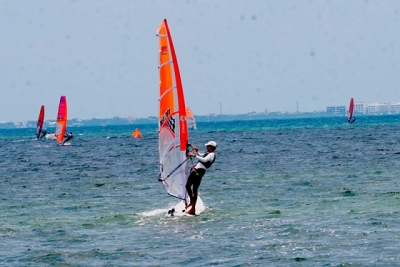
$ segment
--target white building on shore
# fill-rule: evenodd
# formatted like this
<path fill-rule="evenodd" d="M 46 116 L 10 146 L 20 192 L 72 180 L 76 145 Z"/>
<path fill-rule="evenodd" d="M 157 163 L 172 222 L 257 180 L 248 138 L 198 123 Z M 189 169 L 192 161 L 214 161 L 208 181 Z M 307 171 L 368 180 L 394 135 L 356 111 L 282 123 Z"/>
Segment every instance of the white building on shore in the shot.
<path fill-rule="evenodd" d="M 329 106 L 331 107 L 327 107 L 326 110 L 327 114 L 330 115 L 334 116 L 337 115 L 346 115 L 346 107 L 344 106 Z"/>
<path fill-rule="evenodd" d="M 368 104 L 367 109 L 367 114 L 388 114 L 390 109 L 389 110 L 390 104 L 386 103 L 374 103 L 372 104 Z"/>
<path fill-rule="evenodd" d="M 355 102 L 354 105 L 354 114 L 366 114 L 367 106 L 368 105 L 364 102 Z"/>
<path fill-rule="evenodd" d="M 361 114 L 365 115 L 368 114 L 372 115 L 387 114 L 400 114 L 400 102 L 382 103 L 377 103 L 367 104 L 364 102 L 355 102 L 354 105 L 354 114 Z M 327 114 L 330 115 L 344 115 L 348 113 L 348 107 L 340 106 L 330 106 L 332 107 L 327 107 Z"/>
<path fill-rule="evenodd" d="M 390 112 L 392 114 L 400 113 L 400 102 L 394 103 L 393 101 L 390 105 L 389 113 Z"/>

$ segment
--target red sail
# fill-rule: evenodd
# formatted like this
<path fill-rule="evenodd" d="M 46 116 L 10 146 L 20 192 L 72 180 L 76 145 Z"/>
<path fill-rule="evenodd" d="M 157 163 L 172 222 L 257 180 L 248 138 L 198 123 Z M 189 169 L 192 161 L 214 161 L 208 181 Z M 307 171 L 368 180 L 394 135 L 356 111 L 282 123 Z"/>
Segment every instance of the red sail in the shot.
<path fill-rule="evenodd" d="M 39 139 L 43 126 L 44 120 L 44 105 L 42 105 L 40 111 L 37 124 L 36 133 L 36 137 Z"/>
<path fill-rule="evenodd" d="M 352 119 L 353 115 L 354 107 L 354 100 L 355 99 L 351 98 L 348 112 L 348 123 L 350 123 Z"/>

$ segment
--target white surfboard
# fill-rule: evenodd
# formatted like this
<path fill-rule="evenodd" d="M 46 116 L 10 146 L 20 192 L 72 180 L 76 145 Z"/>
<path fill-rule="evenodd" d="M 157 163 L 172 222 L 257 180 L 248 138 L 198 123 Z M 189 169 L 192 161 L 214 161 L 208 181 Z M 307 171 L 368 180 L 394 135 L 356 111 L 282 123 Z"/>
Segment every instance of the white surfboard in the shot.
<path fill-rule="evenodd" d="M 72 146 L 70 145 L 72 144 L 67 142 L 63 144 L 58 144 L 61 146 Z"/>
<path fill-rule="evenodd" d="M 167 215 L 170 216 L 197 216 L 201 214 L 205 209 L 204 203 L 200 197 L 198 197 L 197 200 L 196 204 L 195 215 L 192 215 L 186 214 L 185 206 L 185 202 L 182 200 L 176 205 L 170 209 L 168 211 Z"/>

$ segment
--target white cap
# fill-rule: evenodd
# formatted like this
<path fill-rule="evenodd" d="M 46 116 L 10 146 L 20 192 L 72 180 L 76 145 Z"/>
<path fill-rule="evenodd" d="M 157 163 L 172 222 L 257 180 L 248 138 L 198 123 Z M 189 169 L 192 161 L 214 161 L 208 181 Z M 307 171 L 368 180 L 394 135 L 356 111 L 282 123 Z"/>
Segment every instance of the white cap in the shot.
<path fill-rule="evenodd" d="M 215 149 L 217 147 L 217 143 L 214 141 L 210 141 L 204 145 L 207 146 L 213 146 Z"/>

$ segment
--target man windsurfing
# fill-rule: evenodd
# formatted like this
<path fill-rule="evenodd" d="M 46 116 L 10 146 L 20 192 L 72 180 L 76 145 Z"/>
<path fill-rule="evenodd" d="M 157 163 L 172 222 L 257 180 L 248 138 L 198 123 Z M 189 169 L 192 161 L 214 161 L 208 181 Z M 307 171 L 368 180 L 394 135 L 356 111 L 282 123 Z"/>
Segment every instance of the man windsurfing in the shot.
<path fill-rule="evenodd" d="M 63 146 L 65 143 L 73 138 L 72 132 L 70 132 L 67 136 L 67 137 L 62 143 Z"/>
<path fill-rule="evenodd" d="M 43 132 L 40 133 L 42 133 L 39 139 L 41 139 L 46 136 L 47 132 L 47 130 L 45 129 L 41 131 Z"/>
<path fill-rule="evenodd" d="M 217 147 L 217 143 L 214 141 L 210 141 L 204 145 L 207 147 L 207 152 L 200 154 L 197 147 L 193 146 L 193 150 L 195 153 L 189 151 L 188 156 L 197 158 L 198 162 L 192 169 L 187 181 L 186 188 L 190 201 L 189 205 L 186 208 L 186 213 L 190 215 L 195 215 L 195 207 L 198 195 L 198 189 L 200 185 L 202 178 L 207 170 L 214 162 L 216 158 L 215 151 Z"/>

